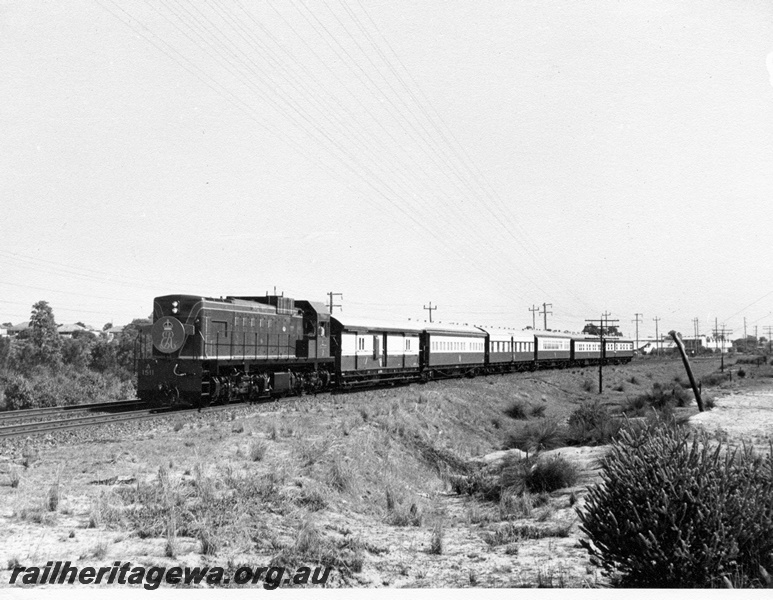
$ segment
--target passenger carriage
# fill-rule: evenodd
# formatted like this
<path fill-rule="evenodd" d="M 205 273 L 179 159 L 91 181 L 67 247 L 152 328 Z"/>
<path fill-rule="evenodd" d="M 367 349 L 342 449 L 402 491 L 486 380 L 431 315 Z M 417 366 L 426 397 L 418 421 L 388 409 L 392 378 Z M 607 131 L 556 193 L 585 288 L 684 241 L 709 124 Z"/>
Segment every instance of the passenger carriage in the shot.
<path fill-rule="evenodd" d="M 582 336 L 582 337 L 572 337 L 572 354 L 571 359 L 573 363 L 580 366 L 584 366 L 598 363 L 601 357 L 601 342 L 598 337 Z"/>
<path fill-rule="evenodd" d="M 535 358 L 535 339 L 533 334 L 524 332 L 494 329 L 482 330 L 488 333 L 486 350 L 488 367 L 490 372 L 499 372 L 503 371 L 529 369 L 533 367 Z"/>
<path fill-rule="evenodd" d="M 571 359 L 571 345 L 572 335 L 549 332 L 535 332 L 536 347 L 535 358 L 537 368 L 562 367 L 569 366 Z"/>
<path fill-rule="evenodd" d="M 356 318 L 339 315 L 331 319 L 336 378 L 344 386 L 350 386 L 365 382 L 380 381 L 385 382 L 418 379 L 420 371 L 420 339 L 423 328 L 417 324 Z"/>
<path fill-rule="evenodd" d="M 484 370 L 486 359 L 486 332 L 474 326 L 445 324 L 424 324 L 421 343 L 423 351 L 422 364 L 425 377 L 429 378 L 441 376 L 454 376 L 463 374 L 472 375 Z"/>

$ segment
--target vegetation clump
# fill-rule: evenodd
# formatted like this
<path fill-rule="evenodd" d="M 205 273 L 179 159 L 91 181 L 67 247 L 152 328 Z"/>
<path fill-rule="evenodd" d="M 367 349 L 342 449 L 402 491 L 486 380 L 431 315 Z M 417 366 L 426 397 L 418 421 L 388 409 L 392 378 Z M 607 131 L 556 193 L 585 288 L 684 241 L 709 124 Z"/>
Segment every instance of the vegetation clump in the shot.
<path fill-rule="evenodd" d="M 510 433 L 505 442 L 505 449 L 509 449 L 516 448 L 526 452 L 536 453 L 542 451 L 558 448 L 565 444 L 565 430 L 557 420 L 550 418 L 543 418 L 527 423 L 522 427 Z"/>
<path fill-rule="evenodd" d="M 509 417 L 513 419 L 519 420 L 528 419 L 528 408 L 523 402 L 519 401 L 513 401 L 504 412 Z"/>
<path fill-rule="evenodd" d="M 672 421 L 658 420 L 643 427 L 622 430 L 602 462 L 602 483 L 590 489 L 583 507 L 578 510 L 582 530 L 589 538 L 580 542 L 596 563 L 612 575 L 618 585 L 628 587 L 721 587 L 725 577 L 739 587 L 759 587 L 760 567 L 770 571 L 773 565 L 773 453 L 766 458 L 755 455 L 751 448 L 732 449 L 710 444 L 706 436 L 690 439 L 688 433 Z"/>
<path fill-rule="evenodd" d="M 622 421 L 618 418 L 612 416 L 604 405 L 596 400 L 590 403 L 584 404 L 574 411 L 569 417 L 567 431 L 567 441 L 574 445 L 596 445 L 607 444 L 619 431 L 622 426 Z"/>

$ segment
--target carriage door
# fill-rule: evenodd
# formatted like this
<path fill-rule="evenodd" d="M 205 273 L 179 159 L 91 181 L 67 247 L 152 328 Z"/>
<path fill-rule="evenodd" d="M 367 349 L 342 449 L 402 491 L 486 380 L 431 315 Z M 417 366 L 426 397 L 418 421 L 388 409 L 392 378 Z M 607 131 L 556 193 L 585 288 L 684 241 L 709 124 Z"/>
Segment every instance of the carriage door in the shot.
<path fill-rule="evenodd" d="M 381 338 L 377 335 L 373 335 L 373 357 L 375 365 L 381 366 Z"/>
<path fill-rule="evenodd" d="M 385 332 L 383 335 L 383 343 L 382 352 L 381 367 L 388 367 L 388 358 L 387 335 Z"/>

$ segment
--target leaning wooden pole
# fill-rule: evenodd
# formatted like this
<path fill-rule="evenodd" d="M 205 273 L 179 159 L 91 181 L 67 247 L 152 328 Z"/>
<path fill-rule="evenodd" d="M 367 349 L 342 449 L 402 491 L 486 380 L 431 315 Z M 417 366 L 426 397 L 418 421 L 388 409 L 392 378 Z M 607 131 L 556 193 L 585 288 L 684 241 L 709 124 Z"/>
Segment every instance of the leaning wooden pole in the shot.
<path fill-rule="evenodd" d="M 696 399 L 697 404 L 700 412 L 704 412 L 704 407 L 699 389 L 697 385 L 682 341 L 680 336 L 677 332 L 672 330 L 668 333 L 674 340 L 679 350 Z"/>

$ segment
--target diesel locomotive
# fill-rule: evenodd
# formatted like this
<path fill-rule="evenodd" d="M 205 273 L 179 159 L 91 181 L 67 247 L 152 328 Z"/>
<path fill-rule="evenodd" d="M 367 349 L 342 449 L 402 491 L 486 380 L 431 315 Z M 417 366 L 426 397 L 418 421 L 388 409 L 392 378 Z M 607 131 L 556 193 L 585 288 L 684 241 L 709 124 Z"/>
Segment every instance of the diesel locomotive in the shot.
<path fill-rule="evenodd" d="M 246 400 L 255 401 L 274 397 L 342 389 L 492 373 L 597 364 L 601 361 L 615 363 L 629 362 L 633 355 L 633 341 L 618 338 L 606 338 L 602 349 L 600 339 L 556 333 L 485 329 L 475 326 L 412 322 L 403 323 L 331 316 L 324 303 L 289 298 L 282 295 L 232 296 L 217 299 L 188 295 L 168 295 L 154 299 L 153 324 L 142 335 L 150 338 L 150 351 L 138 358 L 138 396 L 151 404 L 165 406 L 182 405 L 197 406 Z"/>

